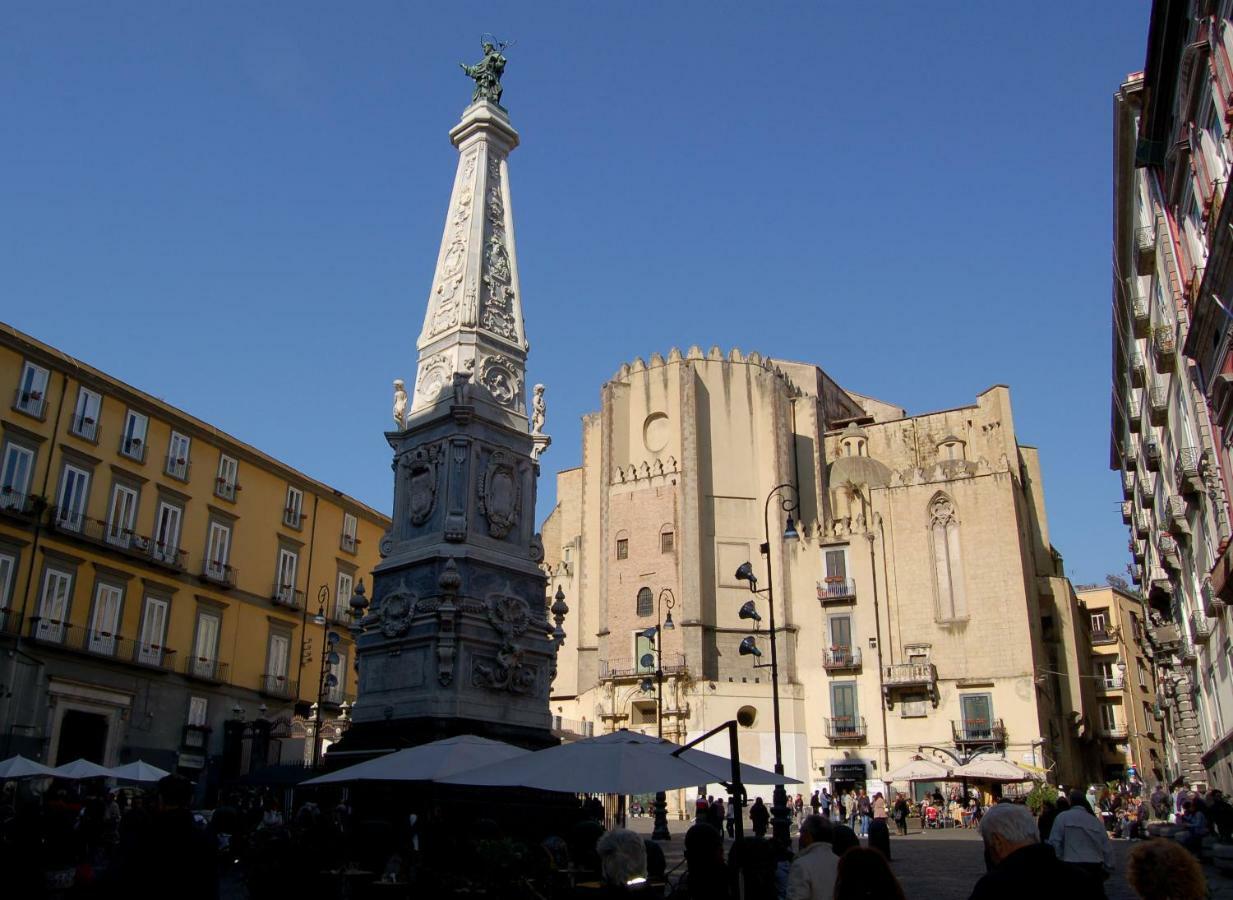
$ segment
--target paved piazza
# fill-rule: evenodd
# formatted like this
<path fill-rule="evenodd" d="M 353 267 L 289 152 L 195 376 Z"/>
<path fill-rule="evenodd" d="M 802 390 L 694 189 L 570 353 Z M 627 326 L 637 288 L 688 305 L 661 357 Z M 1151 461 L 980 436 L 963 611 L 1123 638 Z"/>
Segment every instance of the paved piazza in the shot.
<path fill-rule="evenodd" d="M 985 870 L 982 843 L 976 831 L 953 830 L 921 832 L 913 830 L 906 838 L 892 837 L 892 866 L 902 885 L 908 900 L 939 900 L 943 898 L 967 898 Z M 1114 842 L 1118 860 L 1118 869 L 1106 884 L 1106 896 L 1111 900 L 1136 900 L 1136 896 L 1124 879 L 1125 860 L 1132 844 L 1120 840 Z M 682 860 L 684 834 L 690 822 L 670 822 L 673 840 L 663 844 L 670 870 Z M 1209 866 L 1204 866 L 1211 897 L 1220 900 L 1233 900 L 1233 882 L 1220 876 Z M 649 835 L 653 821 L 648 818 L 629 819 L 631 829 Z M 672 877 L 684 870 L 682 865 Z"/>

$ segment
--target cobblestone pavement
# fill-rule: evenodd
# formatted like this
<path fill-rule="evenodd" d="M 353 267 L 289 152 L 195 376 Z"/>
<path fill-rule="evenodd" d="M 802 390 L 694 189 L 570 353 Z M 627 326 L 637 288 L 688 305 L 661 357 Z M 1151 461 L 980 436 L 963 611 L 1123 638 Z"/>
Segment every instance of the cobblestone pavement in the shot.
<path fill-rule="evenodd" d="M 943 830 L 925 832 L 913 831 L 906 837 L 892 837 L 892 866 L 903 887 L 908 900 L 965 900 L 985 870 L 982 841 L 974 830 Z M 1136 895 L 1124 879 L 1126 857 L 1133 843 L 1119 840 L 1114 842 L 1117 859 L 1116 871 L 1105 885 L 1108 900 L 1136 900 Z M 673 840 L 662 843 L 670 870 L 683 860 L 683 836 L 691 823 L 674 821 L 670 823 Z M 1210 866 L 1205 866 L 1210 895 L 1217 900 L 1233 900 L 1233 881 L 1220 875 Z M 629 828 L 649 835 L 652 825 L 650 818 L 629 819 Z M 683 865 L 673 876 L 683 871 Z"/>

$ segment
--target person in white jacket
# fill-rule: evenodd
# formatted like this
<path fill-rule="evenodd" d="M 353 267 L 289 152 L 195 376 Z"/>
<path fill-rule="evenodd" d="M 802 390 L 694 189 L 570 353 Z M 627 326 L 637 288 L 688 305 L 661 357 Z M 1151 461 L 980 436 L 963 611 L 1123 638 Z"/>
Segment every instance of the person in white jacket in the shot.
<path fill-rule="evenodd" d="M 1048 843 L 1054 848 L 1057 858 L 1064 862 L 1076 864 L 1105 880 L 1113 870 L 1113 847 L 1103 823 L 1097 818 L 1081 792 L 1073 791 L 1070 798 L 1071 808 L 1055 817 Z"/>
<path fill-rule="evenodd" d="M 831 842 L 832 830 L 831 823 L 821 815 L 807 815 L 800 825 L 799 852 L 791 864 L 787 880 L 786 900 L 832 900 L 839 860 L 833 851 Z"/>

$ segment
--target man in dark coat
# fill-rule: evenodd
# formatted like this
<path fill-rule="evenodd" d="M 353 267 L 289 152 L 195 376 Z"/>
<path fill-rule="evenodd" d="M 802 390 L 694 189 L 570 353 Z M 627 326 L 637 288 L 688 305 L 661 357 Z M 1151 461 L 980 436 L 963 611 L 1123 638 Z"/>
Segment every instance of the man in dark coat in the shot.
<path fill-rule="evenodd" d="M 752 828 L 755 836 L 760 837 L 765 836 L 770 818 L 770 812 L 763 802 L 762 797 L 757 797 L 753 805 L 749 810 L 749 815 Z"/>
<path fill-rule="evenodd" d="M 120 877 L 122 896 L 135 900 L 175 897 L 179 900 L 215 900 L 218 896 L 217 842 L 205 828 L 197 826 L 190 808 L 193 788 L 191 782 L 181 776 L 169 775 L 160 780 L 157 787 L 157 810 L 151 818 L 146 840 L 122 860 Z"/>
<path fill-rule="evenodd" d="M 989 808 L 981 820 L 980 829 L 991 870 L 977 882 L 968 900 L 1039 900 L 1043 888 L 1052 900 L 1090 900 L 1104 897 L 1103 883 L 1086 871 L 1058 860 L 1051 846 L 1040 842 L 1037 823 L 1026 806 L 1008 803 L 999 803 Z"/>

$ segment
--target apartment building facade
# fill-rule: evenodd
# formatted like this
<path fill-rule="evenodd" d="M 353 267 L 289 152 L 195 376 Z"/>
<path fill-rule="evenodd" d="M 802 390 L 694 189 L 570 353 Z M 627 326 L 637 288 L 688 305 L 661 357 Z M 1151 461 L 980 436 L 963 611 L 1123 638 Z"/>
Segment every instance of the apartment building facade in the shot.
<path fill-rule="evenodd" d="M 207 424 L 6 325 L 0 328 L 0 482 L 0 684 L 0 740 L 4 756 L 19 752 L 54 765 L 83 756 L 109 766 L 138 758 L 204 781 L 224 779 L 264 764 L 310 758 L 319 694 L 325 741 L 338 737 L 355 694 L 354 652 L 348 604 L 354 585 L 373 567 L 388 518 Z"/>
<path fill-rule="evenodd" d="M 782 755 L 786 772 L 804 781 L 802 791 L 879 786 L 886 772 L 935 747 L 963 756 L 980 748 L 1073 785 L 1097 775 L 1099 747 L 1086 619 L 1049 540 L 1037 453 L 1017 441 L 1007 388 L 991 387 L 972 405 L 913 417 L 890 404 L 846 391 L 816 366 L 695 348 L 627 363 L 601 390 L 602 409 L 583 418 L 583 464 L 558 477 L 558 503 L 542 530 L 552 593 L 560 587 L 571 600 L 552 698 L 552 713 L 604 732 L 623 727 L 655 732 L 682 742 L 736 718 L 742 759 L 769 768 L 775 761 L 768 594 L 753 594 L 737 570 L 746 562 L 761 591 L 772 585 L 778 656 Z M 658 671 L 664 679 L 662 708 L 658 698 Z"/>
<path fill-rule="evenodd" d="M 1155 672 L 1147 636 L 1146 604 L 1140 595 L 1111 586 L 1079 588 L 1077 594 L 1084 606 L 1088 620 L 1092 658 L 1092 673 L 1096 703 L 1095 720 L 1102 736 L 1101 763 L 1103 781 L 1126 780 L 1133 771 L 1146 785 L 1164 782 L 1165 762 L 1162 713 L 1157 704 Z"/>
<path fill-rule="evenodd" d="M 1233 788 L 1233 679 L 1229 661 L 1233 640 L 1225 607 L 1233 593 L 1230 582 L 1229 439 L 1225 382 L 1233 369 L 1228 330 L 1230 210 L 1225 202 L 1233 111 L 1233 5 L 1228 2 L 1156 2 L 1152 7 L 1145 71 L 1130 75 L 1114 97 L 1114 217 L 1113 390 L 1110 463 L 1122 480 L 1122 519 L 1128 526 L 1133 581 L 1148 603 L 1147 635 L 1157 676 L 1156 715 L 1162 716 L 1166 738 L 1165 776 Z"/>

